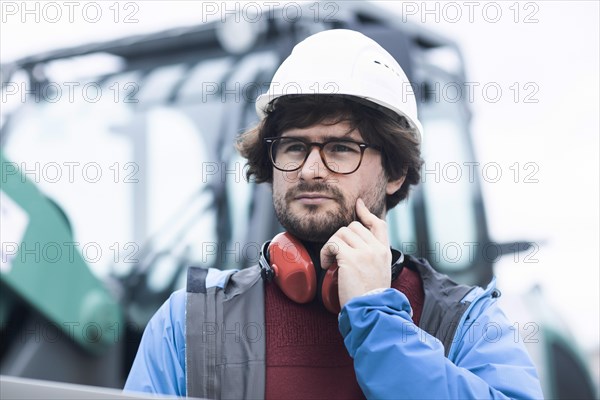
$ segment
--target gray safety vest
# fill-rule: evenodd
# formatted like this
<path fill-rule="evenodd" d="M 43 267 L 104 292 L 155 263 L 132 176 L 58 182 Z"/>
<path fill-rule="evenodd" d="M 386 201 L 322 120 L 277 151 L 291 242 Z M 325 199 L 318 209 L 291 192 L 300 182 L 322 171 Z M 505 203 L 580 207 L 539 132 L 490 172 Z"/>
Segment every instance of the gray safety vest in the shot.
<path fill-rule="evenodd" d="M 264 284 L 258 265 L 229 275 L 223 287 L 206 287 L 207 269 L 190 266 L 188 273 L 186 313 L 186 380 L 187 396 L 212 399 L 263 399 L 265 395 L 265 379 L 266 375 L 265 354 L 266 337 L 264 298 Z M 447 356 L 460 319 L 471 303 L 460 301 L 475 287 L 458 284 L 434 270 L 426 261 L 407 256 L 405 262 L 419 273 L 423 283 L 424 301 L 419 327 L 438 339 L 443 343 Z"/>

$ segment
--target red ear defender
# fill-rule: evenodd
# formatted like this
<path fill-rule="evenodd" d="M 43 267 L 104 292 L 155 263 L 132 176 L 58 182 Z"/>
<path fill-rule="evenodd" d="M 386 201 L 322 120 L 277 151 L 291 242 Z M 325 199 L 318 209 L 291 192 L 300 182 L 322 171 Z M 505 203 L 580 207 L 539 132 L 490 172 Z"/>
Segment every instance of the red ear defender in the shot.
<path fill-rule="evenodd" d="M 317 291 L 317 279 L 314 265 L 308 252 L 300 241 L 285 231 L 275 236 L 271 242 L 265 242 L 262 247 L 259 262 L 263 279 L 269 282 L 273 279 L 286 296 L 297 303 L 307 303 L 314 299 Z M 334 314 L 338 314 L 341 309 L 339 300 L 338 283 L 338 264 L 334 262 L 325 273 L 321 285 L 321 300 L 325 308 Z M 391 248 L 393 263 L 391 267 L 392 271 L 392 281 L 398 277 L 403 267 L 404 253 Z"/>
<path fill-rule="evenodd" d="M 315 298 L 317 280 L 313 263 L 308 253 L 302 244 L 295 238 L 286 231 L 275 236 L 269 245 L 269 257 L 271 266 L 275 274 L 274 279 L 278 286 L 286 295 L 290 299 L 298 303 L 306 303 Z"/>

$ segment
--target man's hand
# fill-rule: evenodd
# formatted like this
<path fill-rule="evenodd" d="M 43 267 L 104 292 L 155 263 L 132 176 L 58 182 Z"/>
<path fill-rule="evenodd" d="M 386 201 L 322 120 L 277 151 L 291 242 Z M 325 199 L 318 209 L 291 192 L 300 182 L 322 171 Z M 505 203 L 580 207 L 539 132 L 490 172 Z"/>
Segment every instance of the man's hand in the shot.
<path fill-rule="evenodd" d="M 387 232 L 387 224 L 369 211 L 361 198 L 356 201 L 356 214 L 360 222 L 355 221 L 346 227 L 340 228 L 329 240 L 322 249 L 320 255 L 322 268 L 327 269 L 336 261 L 339 268 L 338 273 L 339 297 L 341 308 L 351 299 L 378 288 L 389 288 L 391 284 L 391 254 Z"/>

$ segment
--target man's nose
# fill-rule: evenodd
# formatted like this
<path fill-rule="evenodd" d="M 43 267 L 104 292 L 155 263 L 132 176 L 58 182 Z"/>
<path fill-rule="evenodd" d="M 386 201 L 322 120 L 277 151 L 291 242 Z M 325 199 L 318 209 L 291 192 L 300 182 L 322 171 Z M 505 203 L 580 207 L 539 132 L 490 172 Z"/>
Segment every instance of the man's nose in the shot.
<path fill-rule="evenodd" d="M 300 171 L 300 179 L 308 180 L 317 179 L 324 179 L 327 175 L 327 170 L 321 157 L 318 147 L 314 146 L 309 150 L 308 156 L 305 162 Z"/>

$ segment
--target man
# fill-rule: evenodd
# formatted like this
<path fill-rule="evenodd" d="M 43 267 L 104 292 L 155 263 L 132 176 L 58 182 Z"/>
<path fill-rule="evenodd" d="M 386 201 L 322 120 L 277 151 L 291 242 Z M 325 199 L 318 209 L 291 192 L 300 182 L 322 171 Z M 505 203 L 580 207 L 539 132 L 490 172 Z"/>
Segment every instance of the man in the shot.
<path fill-rule="evenodd" d="M 513 342 L 509 323 L 496 304 L 497 290 L 491 285 L 486 289 L 465 287 L 434 271 L 425 260 L 403 255 L 389 247 L 385 214 L 408 195 L 409 187 L 419 182 L 421 126 L 418 120 L 414 96 L 408 91 L 406 76 L 394 59 L 378 44 L 358 32 L 332 29 L 312 36 L 297 45 L 275 74 L 269 92 L 257 99 L 257 109 L 262 119 L 258 126 L 242 136 L 237 148 L 248 160 L 248 176 L 272 185 L 275 212 L 286 232 L 264 247 L 260 265 L 237 272 L 190 268 L 187 292 L 176 291 L 149 322 L 126 385 L 127 390 L 216 398 L 542 398 L 536 371 L 521 344 Z M 490 340 L 485 331 L 492 323 L 501 333 Z"/>

